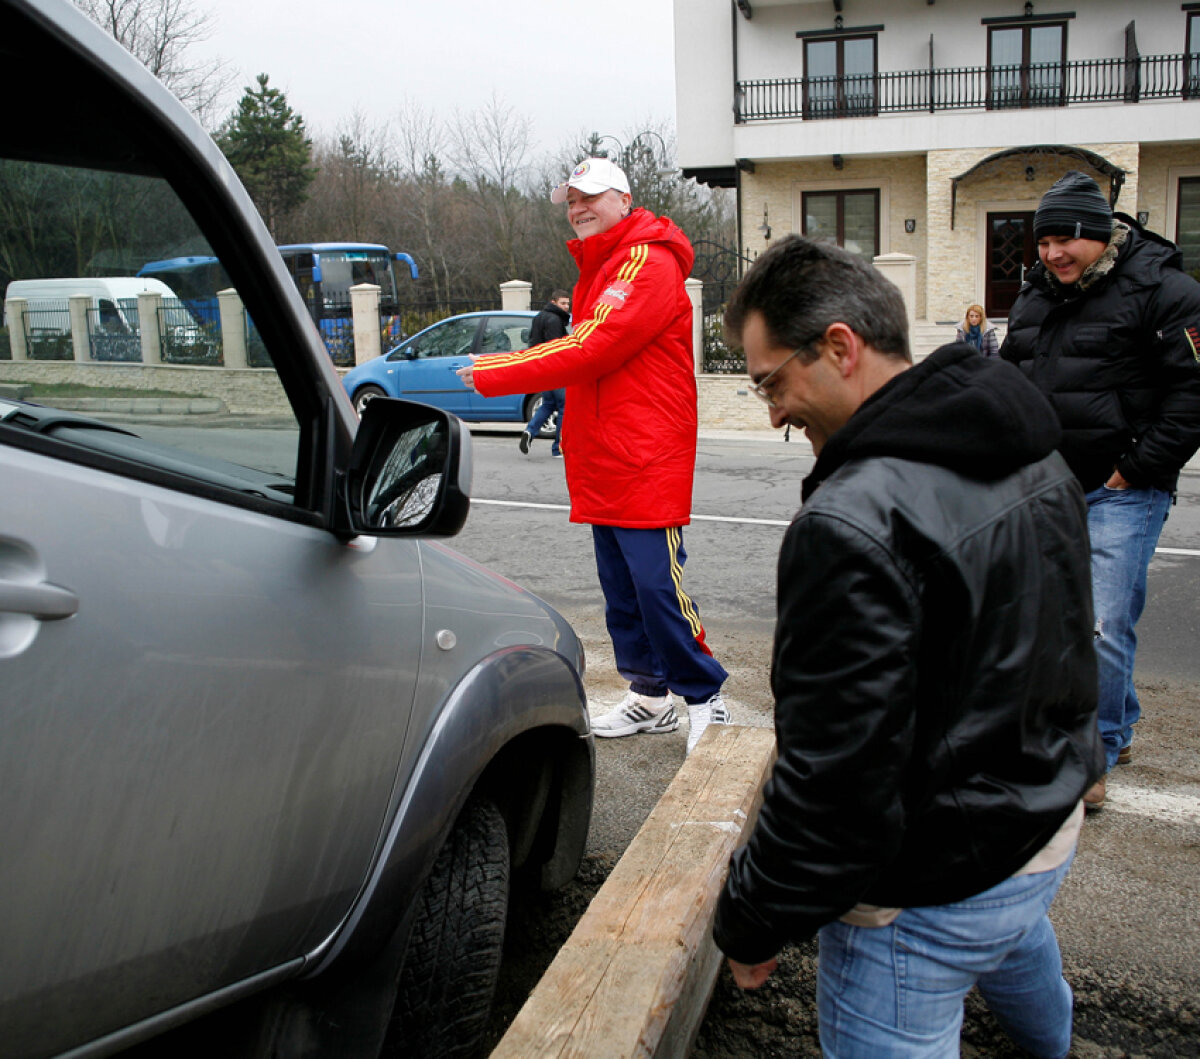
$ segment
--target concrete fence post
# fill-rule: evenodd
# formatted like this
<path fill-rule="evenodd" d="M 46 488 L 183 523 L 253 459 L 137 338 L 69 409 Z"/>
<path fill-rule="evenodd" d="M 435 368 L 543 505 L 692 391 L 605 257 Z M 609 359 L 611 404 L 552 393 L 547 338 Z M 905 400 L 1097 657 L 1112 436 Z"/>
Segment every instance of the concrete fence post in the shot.
<path fill-rule="evenodd" d="M 694 370 L 697 375 L 703 373 L 704 363 L 704 335 L 703 282 L 699 279 L 692 277 L 685 280 L 685 288 L 693 306 L 692 322 L 693 356 Z"/>
<path fill-rule="evenodd" d="M 226 369 L 248 368 L 246 333 L 246 317 L 242 301 L 236 289 L 230 288 L 217 292 L 223 351 L 223 361 Z"/>
<path fill-rule="evenodd" d="M 5 304 L 5 320 L 9 335 L 10 354 L 13 361 L 28 361 L 28 348 L 26 339 L 25 316 L 28 305 L 28 299 L 18 297 L 8 298 Z"/>
<path fill-rule="evenodd" d="M 875 257 L 873 261 L 876 268 L 889 280 L 899 288 L 907 311 L 910 330 L 916 319 L 916 261 L 915 256 L 898 252 Z"/>
<path fill-rule="evenodd" d="M 92 361 L 90 339 L 88 324 L 88 312 L 91 307 L 92 299 L 90 295 L 71 295 L 68 300 L 74 361 L 87 363 Z"/>
<path fill-rule="evenodd" d="M 380 317 L 381 287 L 375 284 L 365 283 L 350 287 L 355 363 L 361 364 L 380 356 L 382 352 L 381 343 L 381 322 Z"/>
<path fill-rule="evenodd" d="M 141 355 L 143 364 L 162 364 L 162 335 L 160 321 L 160 312 L 162 305 L 162 295 L 156 291 L 146 291 L 138 293 L 137 302 Z"/>
<path fill-rule="evenodd" d="M 501 284 L 500 288 L 502 303 L 502 311 L 527 311 L 531 310 L 532 294 L 532 285 L 529 281 L 513 280 Z"/>

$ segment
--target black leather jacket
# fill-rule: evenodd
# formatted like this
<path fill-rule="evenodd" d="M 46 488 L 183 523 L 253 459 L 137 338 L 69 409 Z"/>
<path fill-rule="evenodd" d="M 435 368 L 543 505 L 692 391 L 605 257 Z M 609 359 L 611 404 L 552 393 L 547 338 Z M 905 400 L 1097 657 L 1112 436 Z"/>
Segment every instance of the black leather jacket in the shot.
<path fill-rule="evenodd" d="M 1113 238 L 1105 252 L 1074 285 L 1062 286 L 1039 262 L 1029 272 L 1011 313 L 1001 357 L 1014 363 L 1051 401 L 1065 430 L 1061 451 L 1087 492 L 1101 486 L 1116 468 L 1132 485 L 1174 492 L 1180 469 L 1200 446 L 1200 285 L 1180 270 L 1181 255 L 1173 244 L 1139 227 L 1134 219 L 1120 213 Z"/>
<path fill-rule="evenodd" d="M 1096 724 L 1096 676 L 1085 507 L 1079 485 L 1054 449 L 1061 431 L 1047 402 L 1007 363 L 980 357 L 970 346 L 951 345 L 888 382 L 829 440 L 804 488 L 805 503 L 785 536 L 778 569 L 778 619 L 772 669 L 778 757 L 752 838 L 734 855 L 713 932 L 722 951 L 745 963 L 763 962 L 789 940 L 801 941 L 860 902 L 890 907 L 945 904 L 979 893 L 1012 875 L 1055 834 L 1104 765 Z"/>

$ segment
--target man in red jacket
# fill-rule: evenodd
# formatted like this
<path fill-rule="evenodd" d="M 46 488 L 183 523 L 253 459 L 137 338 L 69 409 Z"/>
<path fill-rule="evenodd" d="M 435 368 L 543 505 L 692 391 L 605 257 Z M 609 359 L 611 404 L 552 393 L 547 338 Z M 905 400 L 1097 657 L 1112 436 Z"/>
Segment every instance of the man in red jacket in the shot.
<path fill-rule="evenodd" d="M 692 306 L 683 284 L 694 261 L 691 245 L 676 224 L 633 206 L 624 171 L 604 157 L 580 161 L 567 181 L 552 190 L 551 201 L 567 204 L 567 218 L 578 237 L 567 244 L 581 271 L 572 299 L 575 333 L 519 352 L 483 356 L 459 373 L 467 386 L 486 396 L 566 388 L 562 441 L 572 521 L 592 525 L 598 575 L 606 599 L 606 619 L 619 671 L 630 683 L 629 693 L 613 711 L 592 721 L 598 737 L 671 732 L 679 726 L 670 692 L 683 696 L 689 711 L 689 753 L 709 723 L 731 723 L 720 689 L 728 674 L 708 649 L 697 608 L 682 587 L 682 527 L 689 522 L 697 436 L 697 402 L 692 350 Z"/>

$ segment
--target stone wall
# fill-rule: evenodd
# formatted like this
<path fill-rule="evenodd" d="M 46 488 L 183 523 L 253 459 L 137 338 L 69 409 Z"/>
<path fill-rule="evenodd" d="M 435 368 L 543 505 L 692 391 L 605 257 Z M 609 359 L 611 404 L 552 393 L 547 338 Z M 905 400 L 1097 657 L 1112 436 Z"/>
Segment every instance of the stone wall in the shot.
<path fill-rule="evenodd" d="M 0 361 L 0 382 L 20 382 L 65 383 L 123 389 L 131 392 L 164 391 L 186 396 L 219 398 L 231 414 L 292 415 L 273 369 L 230 369 L 171 365 L 151 366 L 106 363 L 88 364 L 60 361 Z M 702 428 L 727 430 L 770 429 L 766 407 L 749 390 L 746 375 L 702 375 L 697 377 L 699 413 Z"/>
<path fill-rule="evenodd" d="M 1137 210 L 1148 212 L 1147 228 L 1172 240 L 1176 238 L 1175 223 L 1176 197 L 1178 190 L 1177 180 L 1171 180 L 1172 170 L 1181 170 L 1188 176 L 1200 175 L 1200 143 L 1193 142 L 1185 144 L 1144 145 L 1141 150 Z M 1122 205 L 1125 212 L 1134 213 L 1122 194 Z"/>
<path fill-rule="evenodd" d="M 926 165 L 928 225 L 929 229 L 927 320 L 947 322 L 960 320 L 968 304 L 984 301 L 986 233 L 983 227 L 988 210 L 1034 210 L 1045 191 L 1071 168 L 1097 175 L 1081 160 L 1061 155 L 1013 156 L 985 167 L 959 184 L 951 229 L 952 180 L 996 152 L 992 147 L 929 152 Z M 1132 211 L 1139 198 L 1139 153 L 1137 143 L 1079 144 L 1128 171 L 1117 209 Z M 1033 180 L 1027 178 L 1026 167 L 1033 164 Z M 1100 175 L 1098 182 L 1106 189 L 1106 179 Z"/>
<path fill-rule="evenodd" d="M 701 429 L 726 430 L 771 430 L 767 406 L 748 390 L 749 378 L 745 375 L 698 375 L 697 380 L 699 421 Z"/>
<path fill-rule="evenodd" d="M 104 363 L 82 363 L 67 361 L 0 361 L 0 381 L 22 383 L 34 382 L 68 384 L 118 389 L 132 393 L 159 391 L 185 396 L 218 398 L 232 414 L 292 414 L 276 373 L 273 369 L 229 369 L 199 366 Z"/>
<path fill-rule="evenodd" d="M 835 169 L 830 158 L 774 163 L 757 163 L 755 172 L 742 174 L 742 210 L 743 252 L 752 257 L 770 245 L 760 230 L 765 207 L 773 241 L 786 234 L 802 232 L 801 204 L 803 191 L 844 190 L 862 188 L 880 189 L 880 254 L 902 253 L 914 256 L 918 263 L 916 278 L 916 316 L 925 316 L 926 282 L 924 263 L 929 229 L 924 202 L 926 193 L 925 158 L 921 155 L 894 157 L 844 158 L 841 170 Z M 914 233 L 906 233 L 904 221 L 915 220 Z"/>

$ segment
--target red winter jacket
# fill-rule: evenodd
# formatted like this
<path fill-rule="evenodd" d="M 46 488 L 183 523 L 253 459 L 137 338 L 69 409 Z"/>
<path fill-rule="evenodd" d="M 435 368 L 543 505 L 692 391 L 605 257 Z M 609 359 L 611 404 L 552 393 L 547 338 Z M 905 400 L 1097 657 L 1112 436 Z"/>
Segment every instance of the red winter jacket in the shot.
<path fill-rule="evenodd" d="M 567 244 L 581 269 L 572 300 L 575 333 L 522 351 L 482 356 L 474 364 L 474 383 L 479 393 L 488 396 L 566 388 L 561 444 L 572 507 L 571 522 L 654 529 L 689 523 L 697 438 L 697 400 L 692 351 L 692 305 L 683 286 L 695 256 L 685 234 L 669 220 L 639 208 L 606 232 Z"/>

